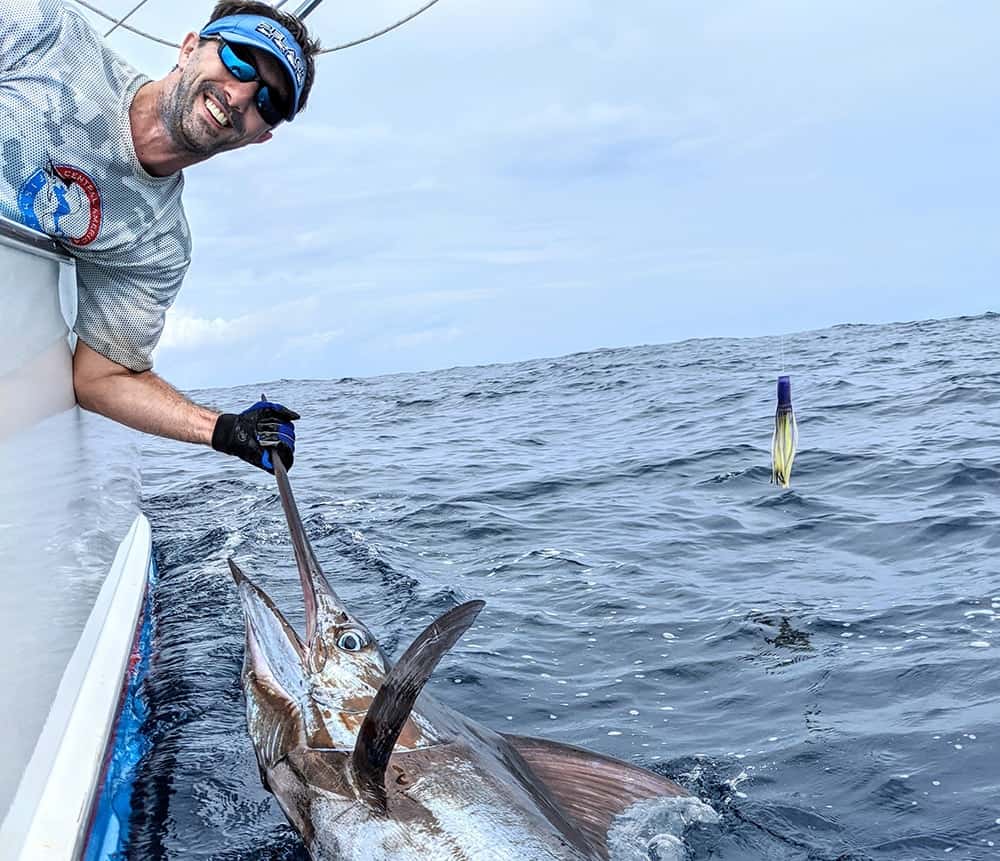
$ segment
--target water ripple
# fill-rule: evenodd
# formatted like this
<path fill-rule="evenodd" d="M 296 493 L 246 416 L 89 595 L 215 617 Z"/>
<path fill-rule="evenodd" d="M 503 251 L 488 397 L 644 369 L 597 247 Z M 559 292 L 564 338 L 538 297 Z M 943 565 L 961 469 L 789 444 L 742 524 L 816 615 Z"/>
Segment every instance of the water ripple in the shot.
<path fill-rule="evenodd" d="M 786 369 L 793 375 L 802 441 L 791 490 L 771 488 L 768 455 L 776 370 L 774 339 L 698 341 L 595 352 L 525 363 L 372 379 L 273 383 L 266 390 L 300 411 L 302 448 L 292 476 L 307 530 L 335 587 L 396 655 L 434 615 L 468 598 L 484 598 L 488 606 L 429 683 L 438 697 L 495 728 L 576 742 L 646 765 L 681 782 L 719 813 L 719 821 L 690 824 L 684 836 L 690 860 L 988 858 L 1000 848 L 1000 578 L 1000 421 L 1000 315 L 982 317 L 881 326 L 843 326 L 784 338 Z M 224 559 L 234 554 L 300 625 L 301 599 L 286 530 L 271 480 L 215 455 L 153 441 L 147 452 L 145 486 L 161 570 L 156 653 L 148 685 L 153 750 L 144 763 L 133 821 L 134 859 L 305 859 L 301 847 L 257 776 L 239 689 L 243 621 Z M 260 387 L 198 394 L 213 404 L 254 399 Z"/>

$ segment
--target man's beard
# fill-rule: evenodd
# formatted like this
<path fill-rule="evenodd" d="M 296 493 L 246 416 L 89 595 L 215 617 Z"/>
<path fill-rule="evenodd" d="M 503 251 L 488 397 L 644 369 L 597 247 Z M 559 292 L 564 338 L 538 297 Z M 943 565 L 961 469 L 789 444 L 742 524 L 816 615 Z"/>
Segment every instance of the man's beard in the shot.
<path fill-rule="evenodd" d="M 160 116 L 173 143 L 179 150 L 202 159 L 239 146 L 241 142 L 239 138 L 235 140 L 226 136 L 226 129 L 218 129 L 220 136 L 211 134 L 201 114 L 200 108 L 206 93 L 210 91 L 219 102 L 224 98 L 208 84 L 196 85 L 193 70 L 189 73 L 190 65 L 182 74 L 172 93 L 164 93 L 159 106 Z M 231 114 L 232 131 L 243 131 L 236 124 L 238 119 Z"/>

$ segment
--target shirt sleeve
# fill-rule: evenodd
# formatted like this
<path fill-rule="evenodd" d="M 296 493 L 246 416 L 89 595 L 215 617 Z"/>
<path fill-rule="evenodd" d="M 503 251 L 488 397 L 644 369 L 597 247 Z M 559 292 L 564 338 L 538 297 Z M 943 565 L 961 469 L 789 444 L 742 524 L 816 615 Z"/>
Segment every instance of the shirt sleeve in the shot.
<path fill-rule="evenodd" d="M 57 43 L 63 20 L 63 7 L 59 0 L 0 0 L 0 74 L 13 71 L 31 63 L 34 59 L 48 51 Z"/>
<path fill-rule="evenodd" d="M 187 270 L 189 257 L 185 256 L 182 260 L 138 267 L 110 264 L 98 259 L 77 259 L 78 312 L 74 328 L 80 339 L 97 352 L 116 363 L 137 372 L 149 370 L 152 366 L 152 353 L 162 334 L 166 312 L 173 303 Z"/>

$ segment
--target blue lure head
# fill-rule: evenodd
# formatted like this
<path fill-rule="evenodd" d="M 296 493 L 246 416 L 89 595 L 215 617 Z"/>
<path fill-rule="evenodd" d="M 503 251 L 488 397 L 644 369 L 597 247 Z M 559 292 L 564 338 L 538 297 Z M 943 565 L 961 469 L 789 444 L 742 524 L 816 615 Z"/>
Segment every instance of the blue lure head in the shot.
<path fill-rule="evenodd" d="M 791 387 L 790 376 L 779 376 L 777 383 L 777 395 L 778 407 L 791 409 L 792 405 L 791 400 Z"/>

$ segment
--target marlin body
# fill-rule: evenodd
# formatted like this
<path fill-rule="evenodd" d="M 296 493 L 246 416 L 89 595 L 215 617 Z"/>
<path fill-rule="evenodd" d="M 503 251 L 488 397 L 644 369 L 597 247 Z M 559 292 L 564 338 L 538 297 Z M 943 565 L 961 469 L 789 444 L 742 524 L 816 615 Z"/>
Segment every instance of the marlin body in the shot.
<path fill-rule="evenodd" d="M 608 858 L 607 834 L 613 820 L 635 803 L 651 798 L 686 794 L 677 784 L 646 770 L 572 745 L 497 733 L 438 702 L 421 690 L 440 659 L 471 625 L 485 604 L 475 600 L 449 610 L 424 630 L 393 667 L 368 629 L 344 607 L 321 571 L 304 530 L 281 458 L 275 458 L 277 481 L 296 556 L 306 607 L 306 638 L 301 638 L 267 596 L 230 560 L 246 618 L 246 646 L 242 680 L 247 702 L 247 720 L 263 783 L 273 793 L 315 861 L 604 861 Z"/>

